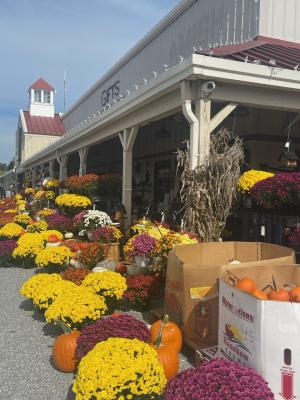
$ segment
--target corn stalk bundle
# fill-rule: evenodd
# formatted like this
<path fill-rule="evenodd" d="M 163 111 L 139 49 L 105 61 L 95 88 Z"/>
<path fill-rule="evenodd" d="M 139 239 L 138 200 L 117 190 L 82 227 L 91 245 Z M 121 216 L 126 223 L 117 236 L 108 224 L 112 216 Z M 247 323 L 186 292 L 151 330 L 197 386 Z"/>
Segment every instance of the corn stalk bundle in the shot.
<path fill-rule="evenodd" d="M 232 135 L 227 129 L 223 128 L 218 132 L 211 136 L 210 150 L 210 154 L 206 163 L 199 166 L 194 170 L 189 169 L 189 143 L 186 150 L 178 150 L 177 154 L 178 170 L 182 170 L 181 177 L 181 185 L 180 195 L 182 203 L 186 205 L 184 217 L 185 227 L 199 235 L 203 241 L 218 241 L 225 226 L 229 213 L 236 198 L 237 183 L 240 176 L 240 167 L 244 159 L 243 145 L 241 139 Z"/>

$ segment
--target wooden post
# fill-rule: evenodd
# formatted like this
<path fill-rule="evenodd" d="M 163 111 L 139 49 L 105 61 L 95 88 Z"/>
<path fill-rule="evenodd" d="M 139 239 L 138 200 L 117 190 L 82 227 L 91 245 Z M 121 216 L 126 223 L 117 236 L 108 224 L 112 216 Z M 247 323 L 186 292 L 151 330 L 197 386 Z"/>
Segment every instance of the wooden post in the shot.
<path fill-rule="evenodd" d="M 128 227 L 131 223 L 132 211 L 132 165 L 133 147 L 138 131 L 138 127 L 132 127 L 134 128 L 124 130 L 123 132 L 119 133 L 119 137 L 123 148 L 123 165 L 122 188 L 122 202 L 126 210 L 127 219 L 126 224 Z"/>
<path fill-rule="evenodd" d="M 206 98 L 202 98 L 197 100 L 195 104 L 195 112 L 196 116 L 199 121 L 199 165 L 207 163 L 209 158 L 210 150 L 210 136 L 213 131 L 223 122 L 230 113 L 236 109 L 237 104 L 233 103 L 228 104 L 222 109 L 211 119 L 211 100 Z"/>
<path fill-rule="evenodd" d="M 60 180 L 64 180 L 67 176 L 67 170 L 68 154 L 63 154 L 65 155 L 57 156 L 57 160 L 60 166 L 59 177 Z"/>
<path fill-rule="evenodd" d="M 50 160 L 49 163 L 49 177 L 53 179 L 54 177 L 54 166 L 55 160 Z"/>
<path fill-rule="evenodd" d="M 32 177 L 32 185 L 33 189 L 35 187 L 36 173 L 36 166 L 34 166 L 29 169 L 31 169 Z"/>
<path fill-rule="evenodd" d="M 80 165 L 79 166 L 79 176 L 82 176 L 86 174 L 87 164 L 86 166 L 87 157 L 89 149 L 87 146 L 80 149 L 79 150 Z"/>
<path fill-rule="evenodd" d="M 195 104 L 195 113 L 197 118 L 199 122 L 199 144 L 198 155 L 199 153 L 198 166 L 206 163 L 209 157 L 210 147 L 210 128 L 211 106 L 211 102 L 209 99 L 205 99 L 201 98 L 201 99 L 197 100 Z"/>

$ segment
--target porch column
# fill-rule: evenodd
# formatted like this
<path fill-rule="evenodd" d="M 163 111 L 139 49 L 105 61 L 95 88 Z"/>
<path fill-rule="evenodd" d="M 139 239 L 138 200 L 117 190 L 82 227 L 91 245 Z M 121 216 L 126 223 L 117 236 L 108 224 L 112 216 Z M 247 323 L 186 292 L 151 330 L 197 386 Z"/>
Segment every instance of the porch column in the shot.
<path fill-rule="evenodd" d="M 119 133 L 119 137 L 123 148 L 123 164 L 122 187 L 122 202 L 125 207 L 127 213 L 127 217 L 126 224 L 128 227 L 131 223 L 132 211 L 132 161 L 133 147 L 138 131 L 139 127 L 132 127 L 134 128 L 124 130 L 123 132 Z"/>
<path fill-rule="evenodd" d="M 32 185 L 33 189 L 35 187 L 36 175 L 36 166 L 34 166 L 30 168 L 32 176 Z"/>
<path fill-rule="evenodd" d="M 79 150 L 80 165 L 79 166 L 79 176 L 82 176 L 86 174 L 87 166 L 86 164 L 88 152 L 89 150 L 89 146 L 88 148 L 87 146 L 80 149 Z"/>
<path fill-rule="evenodd" d="M 189 81 L 182 81 L 181 86 L 182 110 L 184 115 L 190 124 L 190 169 L 192 170 L 199 166 L 208 162 L 210 151 L 210 135 L 238 105 L 234 103 L 230 103 L 222 109 L 211 119 L 211 101 L 208 95 L 202 92 L 199 99 L 195 101 L 195 111 L 193 111 L 191 96 L 191 87 L 192 83 Z"/>
<path fill-rule="evenodd" d="M 60 180 L 64 180 L 67 176 L 67 170 L 68 154 L 63 154 L 65 155 L 57 156 L 57 160 L 59 164 L 60 168 L 59 174 L 59 178 Z"/>
<path fill-rule="evenodd" d="M 49 163 L 49 176 L 50 178 L 54 178 L 54 166 L 55 160 L 50 160 Z"/>
<path fill-rule="evenodd" d="M 205 98 L 201 98 L 195 102 L 195 113 L 197 118 L 199 122 L 199 160 L 198 165 L 204 164 L 208 162 L 210 151 L 210 136 L 213 131 L 237 108 L 237 104 L 231 102 L 222 109 L 211 119 L 211 100 Z"/>

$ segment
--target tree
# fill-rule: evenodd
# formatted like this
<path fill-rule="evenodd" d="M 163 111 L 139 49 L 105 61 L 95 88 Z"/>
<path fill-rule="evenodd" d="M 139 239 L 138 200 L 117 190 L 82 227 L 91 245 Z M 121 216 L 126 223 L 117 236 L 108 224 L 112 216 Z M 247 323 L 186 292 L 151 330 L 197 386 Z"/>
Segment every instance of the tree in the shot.
<path fill-rule="evenodd" d="M 14 168 L 15 164 L 14 160 L 11 160 L 7 166 L 7 171 L 8 171 Z"/>

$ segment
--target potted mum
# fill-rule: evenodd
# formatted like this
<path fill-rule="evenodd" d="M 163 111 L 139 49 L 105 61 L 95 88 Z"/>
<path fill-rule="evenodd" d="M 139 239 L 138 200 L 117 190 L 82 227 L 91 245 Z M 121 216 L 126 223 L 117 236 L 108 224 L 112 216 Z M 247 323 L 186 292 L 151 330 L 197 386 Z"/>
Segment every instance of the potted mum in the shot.
<path fill-rule="evenodd" d="M 80 236 L 87 234 L 89 240 L 92 240 L 92 231 L 99 227 L 103 227 L 107 225 L 112 224 L 112 221 L 107 213 L 97 210 L 89 210 L 79 214 L 74 217 L 74 222 Z"/>
<path fill-rule="evenodd" d="M 130 257 L 134 257 L 136 263 L 138 267 L 143 268 L 148 267 L 151 263 L 151 257 L 154 250 L 156 246 L 156 239 L 146 233 L 142 233 L 134 236 L 130 239 L 125 246 L 124 250 L 126 255 Z"/>
<path fill-rule="evenodd" d="M 109 245 L 109 252 L 107 258 L 108 260 L 112 260 L 117 263 L 120 259 L 120 247 L 119 243 L 121 238 L 122 238 L 122 234 L 120 230 L 113 226 L 103 226 L 91 231 L 90 236 L 91 240 L 97 242 Z"/>

